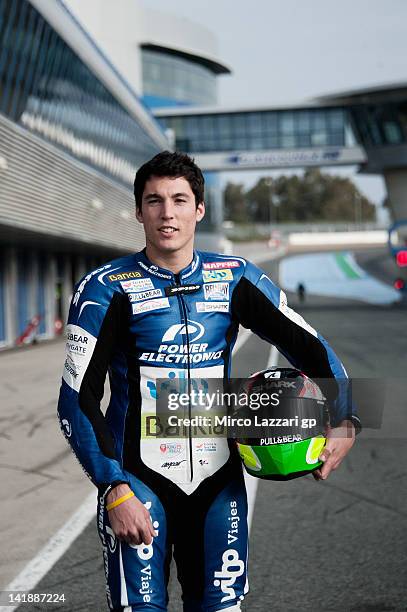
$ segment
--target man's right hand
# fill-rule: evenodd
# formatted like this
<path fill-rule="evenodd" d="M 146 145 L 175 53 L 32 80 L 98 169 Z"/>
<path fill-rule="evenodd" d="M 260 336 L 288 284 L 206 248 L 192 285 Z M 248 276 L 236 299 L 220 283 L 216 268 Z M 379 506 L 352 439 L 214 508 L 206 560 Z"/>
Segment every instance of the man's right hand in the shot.
<path fill-rule="evenodd" d="M 113 531 L 117 538 L 132 545 L 138 545 L 142 543 L 147 545 L 151 544 L 153 537 L 157 536 L 157 532 L 154 530 L 149 512 L 137 497 L 134 496 L 108 511 L 109 520 Z M 128 494 L 131 490 L 127 484 L 120 484 L 110 491 L 106 499 L 106 506 L 124 495 Z"/>

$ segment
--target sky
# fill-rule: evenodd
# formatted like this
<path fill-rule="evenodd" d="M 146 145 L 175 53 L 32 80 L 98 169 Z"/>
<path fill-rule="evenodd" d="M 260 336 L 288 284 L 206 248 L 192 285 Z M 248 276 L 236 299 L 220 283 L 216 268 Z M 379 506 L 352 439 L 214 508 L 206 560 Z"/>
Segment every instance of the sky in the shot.
<path fill-rule="evenodd" d="M 219 104 L 228 106 L 253 105 L 273 105 L 277 103 L 298 102 L 325 94 L 379 84 L 407 81 L 406 65 L 407 39 L 407 0 L 251 0 L 206 0 L 143 0 L 143 4 L 155 9 L 185 17 L 206 27 L 214 33 L 218 40 L 219 56 L 232 70 L 232 75 L 219 77 Z M 361 190 L 376 203 L 381 203 L 385 195 L 384 183 L 380 177 L 354 176 L 355 168 L 337 173 L 351 174 Z M 223 178 L 253 184 L 260 173 L 228 174 Z"/>

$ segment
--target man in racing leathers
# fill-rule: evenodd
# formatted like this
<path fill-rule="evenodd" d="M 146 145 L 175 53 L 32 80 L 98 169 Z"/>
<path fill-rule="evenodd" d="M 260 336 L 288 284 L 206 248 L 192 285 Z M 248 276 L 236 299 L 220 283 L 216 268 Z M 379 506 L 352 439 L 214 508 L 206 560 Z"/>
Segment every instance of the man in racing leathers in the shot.
<path fill-rule="evenodd" d="M 288 307 L 285 294 L 258 268 L 243 258 L 193 251 L 195 225 L 204 217 L 204 181 L 201 171 L 188 156 L 177 153 L 162 152 L 139 169 L 135 181 L 136 217 L 144 226 L 147 246 L 143 251 L 117 259 L 88 274 L 74 289 L 67 330 L 67 350 L 58 409 L 62 430 L 83 467 L 99 491 L 98 526 L 104 553 L 108 603 L 111 610 L 166 610 L 169 567 L 173 551 L 183 595 L 184 611 L 238 610 L 247 590 L 247 502 L 241 462 L 233 444 L 225 438 L 194 438 L 189 435 L 168 439 L 145 435 L 147 417 L 155 414 L 156 379 L 228 378 L 231 367 L 231 355 L 240 324 L 276 346 L 294 365 L 311 377 L 335 379 L 331 420 L 332 426 L 321 459 L 325 462 L 316 477 L 323 480 L 336 468 L 352 446 L 358 420 L 349 407 L 343 380 L 347 377 L 344 368 L 324 338 Z M 110 378 L 111 401 L 104 416 L 100 409 L 107 370 Z"/>

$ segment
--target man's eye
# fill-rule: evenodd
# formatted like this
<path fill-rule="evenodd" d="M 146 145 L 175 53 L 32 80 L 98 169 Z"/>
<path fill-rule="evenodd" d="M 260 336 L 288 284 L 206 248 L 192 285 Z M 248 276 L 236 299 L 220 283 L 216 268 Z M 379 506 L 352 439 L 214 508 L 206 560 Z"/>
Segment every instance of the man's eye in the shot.
<path fill-rule="evenodd" d="M 175 201 L 176 203 L 181 204 L 185 203 L 186 201 L 185 199 L 181 199 L 177 198 Z"/>

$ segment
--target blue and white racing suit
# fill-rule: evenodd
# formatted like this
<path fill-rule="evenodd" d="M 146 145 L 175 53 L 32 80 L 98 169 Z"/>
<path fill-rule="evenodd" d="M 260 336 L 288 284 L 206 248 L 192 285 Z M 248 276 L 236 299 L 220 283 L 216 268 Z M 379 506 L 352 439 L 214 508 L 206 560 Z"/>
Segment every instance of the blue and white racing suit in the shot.
<path fill-rule="evenodd" d="M 111 610 L 166 610 L 169 566 L 173 550 L 182 589 L 185 611 L 237 610 L 247 591 L 247 504 L 241 462 L 233 444 L 226 439 L 181 437 L 170 440 L 143 436 L 144 417 L 155 412 L 155 380 L 159 378 L 228 378 L 231 367 L 231 355 L 240 324 L 276 346 L 292 364 L 311 377 L 336 379 L 333 418 L 337 422 L 350 417 L 346 393 L 339 380 L 347 377 L 344 368 L 324 338 L 288 307 L 285 295 L 260 269 L 242 258 L 195 251 L 192 263 L 177 275 L 151 264 L 143 251 L 113 261 L 90 273 L 76 286 L 70 310 L 67 331 L 67 349 L 58 409 L 62 430 L 84 469 L 99 490 L 98 527 L 104 550 L 108 602 Z M 105 506 L 105 496 L 117 483 L 127 483 L 149 510 L 158 535 L 150 546 L 133 546 L 117 540 L 111 530 Z M 111 396 L 105 416 L 100 408 L 107 371 L 109 372 Z"/>

